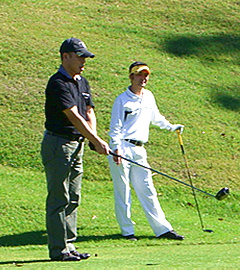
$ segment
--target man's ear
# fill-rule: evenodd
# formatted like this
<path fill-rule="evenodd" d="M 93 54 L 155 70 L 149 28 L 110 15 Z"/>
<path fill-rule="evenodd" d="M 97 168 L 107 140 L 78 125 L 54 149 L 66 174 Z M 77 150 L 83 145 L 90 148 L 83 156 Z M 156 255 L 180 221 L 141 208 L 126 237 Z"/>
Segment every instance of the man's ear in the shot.
<path fill-rule="evenodd" d="M 62 55 L 62 59 L 67 60 L 68 60 L 70 56 L 69 53 L 64 52 Z"/>

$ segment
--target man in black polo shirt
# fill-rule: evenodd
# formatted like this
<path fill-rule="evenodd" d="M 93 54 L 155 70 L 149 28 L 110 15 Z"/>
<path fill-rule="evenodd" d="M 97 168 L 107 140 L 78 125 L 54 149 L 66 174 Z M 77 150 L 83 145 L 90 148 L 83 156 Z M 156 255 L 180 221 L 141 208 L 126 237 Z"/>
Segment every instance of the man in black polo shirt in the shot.
<path fill-rule="evenodd" d="M 85 62 L 88 57 L 93 58 L 95 55 L 88 51 L 85 45 L 81 40 L 75 38 L 71 38 L 64 41 L 60 48 L 61 61 L 62 63 L 57 73 L 50 78 L 45 92 L 46 96 L 45 109 L 46 120 L 45 125 L 46 129 L 42 143 L 41 152 L 42 160 L 45 170 L 47 181 L 48 194 L 46 202 L 46 221 L 48 237 L 49 256 L 51 260 L 66 261 L 77 261 L 88 258 L 90 254 L 77 252 L 73 243 L 77 237 L 77 208 L 80 203 L 80 198 L 81 182 L 83 170 L 82 162 L 84 138 L 87 138 L 94 146 L 96 151 L 100 154 L 109 155 L 109 147 L 107 143 L 97 136 L 96 127 L 96 119 L 89 85 L 86 79 L 80 75 L 84 69 Z"/>

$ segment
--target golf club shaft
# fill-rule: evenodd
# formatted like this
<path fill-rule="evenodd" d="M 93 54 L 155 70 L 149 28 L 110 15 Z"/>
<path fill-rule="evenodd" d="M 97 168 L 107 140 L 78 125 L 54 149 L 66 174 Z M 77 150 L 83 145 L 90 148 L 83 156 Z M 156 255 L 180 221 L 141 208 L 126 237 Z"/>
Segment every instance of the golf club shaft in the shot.
<path fill-rule="evenodd" d="M 184 185 L 192 188 L 195 190 L 197 190 L 205 194 L 210 196 L 215 197 L 215 195 L 213 195 L 205 191 L 191 185 L 175 178 L 170 176 L 166 174 L 156 170 L 150 167 L 148 167 L 144 165 L 138 163 L 132 160 L 122 156 L 114 153 L 112 152 L 108 153 L 113 156 L 115 156 L 132 163 L 136 165 L 152 171 L 153 172 L 154 172 L 168 178 Z"/>
<path fill-rule="evenodd" d="M 179 130 L 177 130 L 178 138 L 181 149 L 183 156 L 189 180 L 192 188 L 192 192 L 194 197 L 195 202 L 198 214 L 202 229 L 203 230 L 204 230 L 204 226 L 202 218 L 200 211 L 199 205 L 197 199 L 195 191 L 193 187 L 193 184 L 191 176 L 190 171 L 188 164 L 188 162 L 184 149 L 183 142 L 181 134 Z"/>

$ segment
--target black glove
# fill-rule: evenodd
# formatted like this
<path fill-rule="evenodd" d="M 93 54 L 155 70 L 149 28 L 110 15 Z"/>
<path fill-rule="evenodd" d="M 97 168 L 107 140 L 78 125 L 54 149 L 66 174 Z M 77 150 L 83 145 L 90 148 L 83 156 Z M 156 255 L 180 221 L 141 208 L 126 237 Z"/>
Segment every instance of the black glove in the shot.
<path fill-rule="evenodd" d="M 88 145 L 91 150 L 96 151 L 96 149 L 94 145 L 90 140 Z"/>

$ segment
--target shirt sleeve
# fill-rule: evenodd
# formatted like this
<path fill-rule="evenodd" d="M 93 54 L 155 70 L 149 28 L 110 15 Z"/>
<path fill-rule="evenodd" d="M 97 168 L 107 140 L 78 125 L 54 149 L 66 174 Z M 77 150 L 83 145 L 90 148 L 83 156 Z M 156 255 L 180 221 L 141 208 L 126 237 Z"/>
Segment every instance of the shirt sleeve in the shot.
<path fill-rule="evenodd" d="M 151 122 L 152 124 L 157 126 L 161 128 L 159 129 L 164 129 L 171 130 L 172 126 L 172 125 L 164 116 L 160 114 L 159 110 L 156 104 L 155 98 L 153 97 L 152 114 L 152 118 Z"/>
<path fill-rule="evenodd" d="M 52 94 L 53 94 L 53 98 L 55 101 L 55 105 L 56 103 L 58 107 L 59 106 L 60 111 L 71 108 L 76 105 L 77 105 L 76 102 L 70 92 L 70 90 L 67 86 L 65 82 L 64 84 L 61 80 L 55 80 L 53 88 L 54 90 Z"/>
<path fill-rule="evenodd" d="M 112 149 L 113 150 L 119 149 L 121 144 L 122 137 L 122 133 L 123 121 L 124 119 L 122 107 L 119 100 L 117 99 L 116 99 L 113 105 L 111 115 L 110 130 L 109 135 L 111 139 L 110 140 L 110 146 Z"/>

